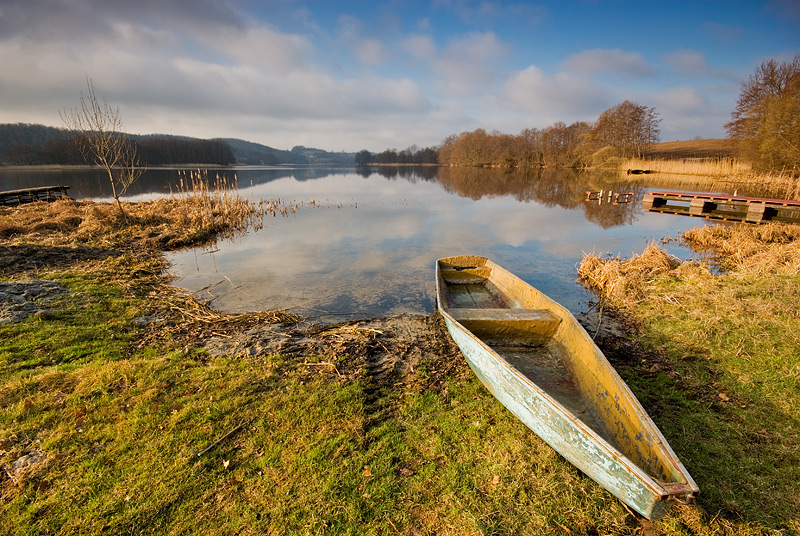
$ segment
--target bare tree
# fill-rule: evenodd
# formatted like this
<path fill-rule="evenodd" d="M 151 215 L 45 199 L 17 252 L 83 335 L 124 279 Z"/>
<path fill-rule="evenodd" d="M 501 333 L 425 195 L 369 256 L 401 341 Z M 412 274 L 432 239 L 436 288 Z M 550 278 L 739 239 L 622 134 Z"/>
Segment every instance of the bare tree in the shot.
<path fill-rule="evenodd" d="M 642 157 L 653 143 L 658 142 L 660 133 L 659 124 L 661 120 L 655 109 L 639 105 L 627 100 L 622 103 L 603 112 L 600 116 L 590 136 L 597 149 L 607 146 L 615 147 L 624 157 Z"/>
<path fill-rule="evenodd" d="M 763 61 L 753 74 L 742 85 L 741 92 L 736 108 L 731 115 L 731 121 L 725 125 L 730 138 L 738 141 L 738 149 L 741 156 L 753 162 L 757 168 L 767 171 L 791 169 L 796 171 L 800 166 L 800 95 L 800 53 L 791 61 L 779 62 L 773 59 Z"/>
<path fill-rule="evenodd" d="M 114 198 L 121 212 L 125 212 L 119 199 L 133 183 L 140 177 L 144 170 L 140 164 L 135 143 L 122 132 L 122 121 L 119 108 L 110 106 L 104 98 L 101 102 L 96 96 L 91 79 L 87 78 L 87 94 L 80 93 L 80 106 L 76 109 L 63 109 L 59 114 L 65 126 L 75 134 L 77 142 L 86 161 L 104 169 L 108 177 Z"/>

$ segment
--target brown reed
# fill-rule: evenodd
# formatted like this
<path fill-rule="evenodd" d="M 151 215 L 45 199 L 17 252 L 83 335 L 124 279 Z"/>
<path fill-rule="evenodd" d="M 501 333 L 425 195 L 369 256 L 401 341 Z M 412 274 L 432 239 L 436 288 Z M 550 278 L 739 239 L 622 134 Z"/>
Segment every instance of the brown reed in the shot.
<path fill-rule="evenodd" d="M 765 173 L 755 171 L 749 163 L 733 158 L 634 159 L 621 160 L 618 169 L 621 174 L 625 174 L 628 179 L 645 180 L 649 183 L 655 181 L 680 187 L 702 187 L 707 190 L 722 191 L 752 195 L 767 196 L 789 199 L 800 199 L 800 178 L 788 171 Z M 656 175 L 628 175 L 628 170 L 647 170 Z"/>

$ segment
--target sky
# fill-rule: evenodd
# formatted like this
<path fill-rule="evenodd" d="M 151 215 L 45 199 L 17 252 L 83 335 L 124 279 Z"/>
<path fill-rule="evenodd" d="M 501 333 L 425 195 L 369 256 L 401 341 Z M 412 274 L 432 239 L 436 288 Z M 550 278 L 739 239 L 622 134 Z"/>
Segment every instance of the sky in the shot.
<path fill-rule="evenodd" d="M 676 0 L 574 0 L 523 2 L 450 0 L 316 1 L 266 0 L 0 0 L 0 123 L 38 123 L 62 128 L 59 112 L 77 107 L 90 78 L 97 96 L 119 109 L 126 132 L 140 134 L 160 133 L 205 138 L 234 137 L 286 150 L 298 145 L 334 151 L 385 150 L 439 145 L 449 135 L 479 129 L 516 134 L 527 128 L 545 128 L 557 122 L 594 121 L 605 110 L 627 100 L 653 108 L 661 115 L 661 141 L 723 137 L 743 83 L 768 58 L 786 62 L 800 52 L 800 1 Z"/>

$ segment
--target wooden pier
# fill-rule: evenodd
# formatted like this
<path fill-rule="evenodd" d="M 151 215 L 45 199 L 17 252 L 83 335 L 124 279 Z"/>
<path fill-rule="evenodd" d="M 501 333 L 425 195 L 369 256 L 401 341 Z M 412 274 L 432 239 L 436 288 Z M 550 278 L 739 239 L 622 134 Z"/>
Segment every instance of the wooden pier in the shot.
<path fill-rule="evenodd" d="M 644 195 L 642 204 L 642 208 L 652 212 L 690 216 L 729 221 L 742 221 L 752 223 L 763 223 L 773 221 L 788 223 L 800 223 L 800 201 L 793 200 L 761 198 L 720 194 L 689 193 L 671 192 L 652 192 Z"/>
<path fill-rule="evenodd" d="M 15 190 L 0 192 L 0 206 L 12 206 L 39 201 L 47 202 L 51 202 L 56 200 L 69 198 L 67 191 L 70 187 L 68 186 L 49 186 L 45 187 L 41 187 Z"/>

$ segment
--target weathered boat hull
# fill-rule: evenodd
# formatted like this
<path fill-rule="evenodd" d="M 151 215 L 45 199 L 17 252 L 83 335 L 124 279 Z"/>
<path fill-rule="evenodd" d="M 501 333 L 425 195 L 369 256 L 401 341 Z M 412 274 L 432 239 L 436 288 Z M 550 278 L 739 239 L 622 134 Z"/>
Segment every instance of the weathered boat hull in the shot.
<path fill-rule="evenodd" d="M 649 519 L 657 519 L 666 513 L 674 500 L 686 502 L 700 491 L 658 429 L 622 380 L 574 317 L 564 308 L 514 275 L 482 257 L 450 257 L 437 261 L 437 304 L 449 331 L 473 371 L 494 396 L 527 426 L 569 461 L 633 509 Z M 491 293 L 505 303 L 482 309 L 483 291 L 478 289 L 487 282 L 492 286 Z M 461 297 L 461 287 L 474 287 Z"/>

